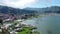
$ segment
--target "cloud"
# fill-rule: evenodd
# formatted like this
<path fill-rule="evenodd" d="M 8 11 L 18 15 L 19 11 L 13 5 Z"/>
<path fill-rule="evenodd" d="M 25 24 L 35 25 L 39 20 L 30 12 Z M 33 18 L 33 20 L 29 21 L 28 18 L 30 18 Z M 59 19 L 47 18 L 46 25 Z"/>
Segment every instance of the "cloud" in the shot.
<path fill-rule="evenodd" d="M 0 5 L 4 5 L 13 7 L 18 8 L 24 8 L 30 5 L 32 5 L 36 3 L 38 1 L 36 0 L 1 0 L 3 1 L 0 0 Z"/>

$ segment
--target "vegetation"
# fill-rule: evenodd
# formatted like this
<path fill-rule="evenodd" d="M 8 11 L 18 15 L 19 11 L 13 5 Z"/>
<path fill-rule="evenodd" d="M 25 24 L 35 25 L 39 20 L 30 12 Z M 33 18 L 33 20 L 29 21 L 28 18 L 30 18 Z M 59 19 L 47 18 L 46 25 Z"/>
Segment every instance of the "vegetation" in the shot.
<path fill-rule="evenodd" d="M 40 15 L 36 16 L 34 17 L 36 18 L 41 18 L 43 16 L 38 16 Z"/>
<path fill-rule="evenodd" d="M 20 34 L 40 34 L 40 33 L 36 31 L 34 32 L 31 31 L 33 30 L 29 27 L 25 27 L 24 26 L 23 31 L 17 33 Z"/>
<path fill-rule="evenodd" d="M 2 32 L 0 32 L 0 34 L 2 34 Z"/>
<path fill-rule="evenodd" d="M 41 34 L 37 31 L 33 32 L 31 33 L 33 34 Z"/>
<path fill-rule="evenodd" d="M 3 24 L 3 20 L 1 18 L 0 20 L 0 24 Z"/>
<path fill-rule="evenodd" d="M 23 31 L 17 33 L 20 34 L 31 34 L 31 33 L 32 29 L 31 31 L 29 27 L 26 28 L 25 26 L 23 29 Z"/>

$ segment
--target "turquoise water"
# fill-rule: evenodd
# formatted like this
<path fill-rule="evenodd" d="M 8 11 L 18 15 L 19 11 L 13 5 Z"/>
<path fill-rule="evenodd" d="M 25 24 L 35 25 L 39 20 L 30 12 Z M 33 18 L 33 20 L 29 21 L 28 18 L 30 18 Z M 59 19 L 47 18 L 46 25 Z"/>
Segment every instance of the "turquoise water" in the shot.
<path fill-rule="evenodd" d="M 40 33 L 41 34 L 60 34 L 60 16 L 47 16 L 40 18 L 36 18 L 29 20 L 26 21 L 27 24 L 31 24 L 37 26 L 38 30 Z"/>

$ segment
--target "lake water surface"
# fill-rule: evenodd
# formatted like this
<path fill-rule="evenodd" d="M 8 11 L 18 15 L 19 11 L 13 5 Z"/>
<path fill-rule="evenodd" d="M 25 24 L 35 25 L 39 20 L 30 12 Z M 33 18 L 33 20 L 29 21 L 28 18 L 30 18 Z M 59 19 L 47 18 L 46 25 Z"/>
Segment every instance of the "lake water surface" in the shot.
<path fill-rule="evenodd" d="M 34 18 L 30 20 L 26 20 L 25 23 L 30 24 L 36 26 L 37 26 L 38 30 L 40 33 L 41 34 L 60 34 L 60 16 L 45 16 L 41 18 Z"/>

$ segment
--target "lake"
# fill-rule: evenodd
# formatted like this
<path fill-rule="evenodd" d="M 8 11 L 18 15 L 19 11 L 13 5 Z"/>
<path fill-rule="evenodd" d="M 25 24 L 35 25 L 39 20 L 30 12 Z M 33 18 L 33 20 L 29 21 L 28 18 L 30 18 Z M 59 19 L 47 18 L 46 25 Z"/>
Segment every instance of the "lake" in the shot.
<path fill-rule="evenodd" d="M 41 34 L 60 34 L 60 16 L 46 16 L 39 18 L 35 18 L 28 20 L 27 19 L 24 23 L 32 25 L 37 26 L 38 30 L 40 33 Z"/>

